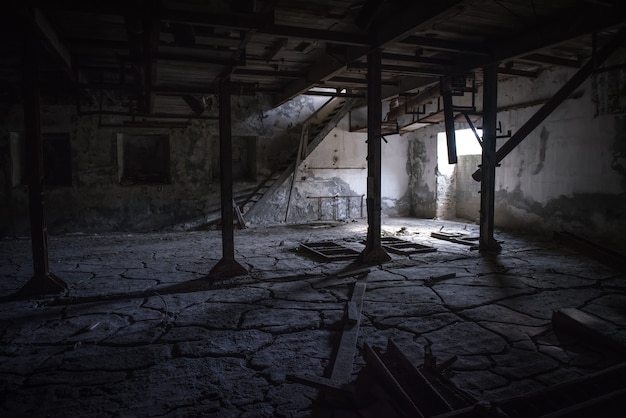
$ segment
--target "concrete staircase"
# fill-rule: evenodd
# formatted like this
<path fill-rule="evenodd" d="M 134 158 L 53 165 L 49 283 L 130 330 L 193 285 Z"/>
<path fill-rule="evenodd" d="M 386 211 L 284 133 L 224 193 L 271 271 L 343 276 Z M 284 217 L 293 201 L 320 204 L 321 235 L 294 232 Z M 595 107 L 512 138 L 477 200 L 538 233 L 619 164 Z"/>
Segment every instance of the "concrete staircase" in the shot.
<path fill-rule="evenodd" d="M 238 202 L 244 217 L 250 216 L 292 175 L 299 164 L 308 157 L 345 115 L 350 111 L 358 99 L 335 98 L 330 100 L 304 122 L 300 146 L 291 159 L 280 164 L 271 174 L 258 184 L 257 188 L 242 202 Z"/>

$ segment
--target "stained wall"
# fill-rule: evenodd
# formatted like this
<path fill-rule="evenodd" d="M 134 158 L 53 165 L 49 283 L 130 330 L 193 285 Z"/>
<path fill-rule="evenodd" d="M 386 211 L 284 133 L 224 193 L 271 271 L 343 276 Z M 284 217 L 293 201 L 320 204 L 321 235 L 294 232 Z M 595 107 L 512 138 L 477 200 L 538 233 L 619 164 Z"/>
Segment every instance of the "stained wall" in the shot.
<path fill-rule="evenodd" d="M 117 121 L 109 117 L 79 116 L 75 104 L 47 104 L 45 98 L 41 115 L 42 133 L 69 133 L 71 148 L 72 181 L 70 186 L 46 186 L 46 217 L 50 233 L 160 230 L 164 228 L 191 228 L 202 227 L 219 217 L 219 133 L 217 120 L 194 120 L 185 128 L 174 129 L 134 128 L 121 127 Z M 255 158 L 256 173 L 236 181 L 234 186 L 236 195 L 254 187 L 256 177 L 271 171 L 275 165 L 297 147 L 300 131 L 298 126 L 326 100 L 313 97 L 299 97 L 277 109 L 270 109 L 269 102 L 255 97 L 244 96 L 232 98 L 233 120 L 233 136 L 256 139 L 256 151 L 251 153 L 234 143 L 235 167 L 251 165 L 240 161 L 245 158 Z M 0 158 L 2 184 L 0 182 L 0 235 L 29 235 L 28 198 L 26 182 L 12 174 L 14 163 L 25 162 L 23 149 L 11 147 L 12 137 L 24 143 L 22 105 L 15 105 L 0 120 Z M 162 184 L 121 184 L 119 176 L 119 135 L 144 135 L 165 135 L 169 137 L 169 181 Z"/>

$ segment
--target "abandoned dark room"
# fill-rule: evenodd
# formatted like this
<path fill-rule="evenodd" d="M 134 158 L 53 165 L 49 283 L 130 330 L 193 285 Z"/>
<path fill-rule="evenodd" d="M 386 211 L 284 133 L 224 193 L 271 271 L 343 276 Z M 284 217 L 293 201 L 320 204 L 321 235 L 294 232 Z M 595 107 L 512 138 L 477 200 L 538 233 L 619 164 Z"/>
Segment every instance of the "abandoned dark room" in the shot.
<path fill-rule="evenodd" d="M 116 0 L 97 2 L 9 0 L 0 16 L 0 407 L 1 417 L 623 417 L 626 413 L 626 6 L 622 0 Z"/>

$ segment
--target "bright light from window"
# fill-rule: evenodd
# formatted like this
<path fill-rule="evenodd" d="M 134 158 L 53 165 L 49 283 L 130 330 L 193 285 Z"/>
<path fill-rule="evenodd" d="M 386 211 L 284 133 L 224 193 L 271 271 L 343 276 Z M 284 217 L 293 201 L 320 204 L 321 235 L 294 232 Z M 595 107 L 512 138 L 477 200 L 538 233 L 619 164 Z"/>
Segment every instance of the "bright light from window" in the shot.
<path fill-rule="evenodd" d="M 480 155 L 482 152 L 481 147 L 471 129 L 464 129 L 455 131 L 457 154 L 458 156 L 467 155 Z M 445 132 L 438 133 L 438 143 L 446 143 L 446 136 Z M 477 130 L 478 134 L 482 137 L 482 130 Z"/>

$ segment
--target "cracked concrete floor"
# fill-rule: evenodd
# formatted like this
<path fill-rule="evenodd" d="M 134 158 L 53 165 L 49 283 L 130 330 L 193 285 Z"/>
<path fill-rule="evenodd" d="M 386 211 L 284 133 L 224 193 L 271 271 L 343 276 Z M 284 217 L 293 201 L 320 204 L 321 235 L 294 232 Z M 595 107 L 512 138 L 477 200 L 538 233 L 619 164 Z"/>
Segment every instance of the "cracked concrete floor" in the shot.
<path fill-rule="evenodd" d="M 235 232 L 237 259 L 249 269 L 249 275 L 217 282 L 212 286 L 202 279 L 222 255 L 219 231 L 56 236 L 50 238 L 50 269 L 68 283 L 69 291 L 63 296 L 0 303 L 0 415 L 4 417 L 157 416 L 268 417 L 310 416 L 318 391 L 285 379 L 289 373 L 325 376 L 340 335 L 344 307 L 356 278 L 335 276 L 349 261 L 324 262 L 297 251 L 300 242 L 332 240 L 360 251 L 367 226 L 359 222 L 331 227 L 327 225 L 262 227 Z M 364 341 L 383 349 L 392 337 L 417 366 L 421 364 L 427 344 L 441 361 L 454 357 L 452 382 L 479 400 L 498 400 L 598 371 L 621 360 L 616 356 L 557 335 L 551 327 L 552 310 L 574 307 L 609 321 L 622 329 L 625 323 L 626 277 L 603 265 L 538 237 L 496 233 L 504 248 L 498 256 L 485 256 L 462 245 L 430 238 L 430 231 L 477 233 L 477 225 L 403 218 L 383 220 L 384 234 L 435 247 L 438 252 L 410 255 L 394 255 L 391 262 L 373 268 L 366 278 L 367 285 L 354 372 L 364 365 L 360 350 Z M 32 274 L 29 239 L 0 240 L 0 297 L 14 293 Z M 434 280 L 428 279 L 456 272 L 453 278 Z"/>

